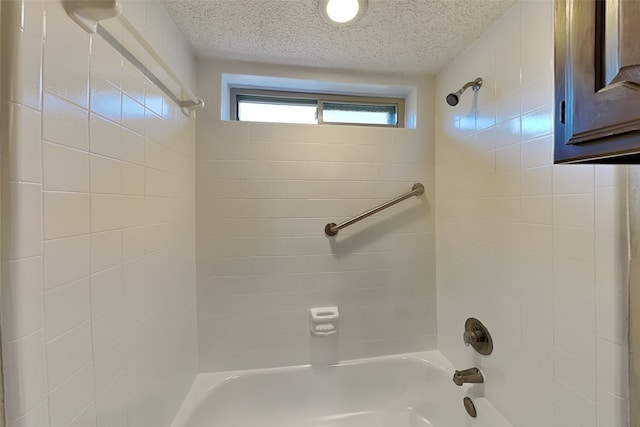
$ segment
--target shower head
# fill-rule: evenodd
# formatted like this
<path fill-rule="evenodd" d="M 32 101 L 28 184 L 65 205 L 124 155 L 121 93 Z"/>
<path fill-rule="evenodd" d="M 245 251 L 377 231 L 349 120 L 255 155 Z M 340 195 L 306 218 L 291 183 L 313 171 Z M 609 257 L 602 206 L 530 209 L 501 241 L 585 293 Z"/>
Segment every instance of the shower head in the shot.
<path fill-rule="evenodd" d="M 446 98 L 447 103 L 451 106 L 458 105 L 460 97 L 464 92 L 467 88 L 472 87 L 473 91 L 476 92 L 480 89 L 483 83 L 482 78 L 478 78 L 473 81 L 467 83 L 460 89 L 457 92 L 448 94 Z"/>

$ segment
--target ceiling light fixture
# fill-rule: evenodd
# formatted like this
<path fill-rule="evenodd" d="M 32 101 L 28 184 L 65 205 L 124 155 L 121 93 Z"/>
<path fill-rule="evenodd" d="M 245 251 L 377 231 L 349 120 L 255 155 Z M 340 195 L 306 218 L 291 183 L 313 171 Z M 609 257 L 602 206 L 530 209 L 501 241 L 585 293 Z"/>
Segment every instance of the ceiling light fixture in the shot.
<path fill-rule="evenodd" d="M 345 26 L 353 23 L 365 13 L 367 6 L 367 0 L 319 0 L 318 3 L 320 14 L 325 21 L 336 26 Z"/>

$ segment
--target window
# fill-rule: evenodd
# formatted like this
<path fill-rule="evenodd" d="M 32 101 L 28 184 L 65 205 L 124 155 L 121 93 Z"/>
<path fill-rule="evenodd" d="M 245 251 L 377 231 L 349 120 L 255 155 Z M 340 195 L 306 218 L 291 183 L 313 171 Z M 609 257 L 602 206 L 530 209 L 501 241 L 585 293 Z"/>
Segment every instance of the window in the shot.
<path fill-rule="evenodd" d="M 356 96 L 308 93 L 302 92 L 287 92 L 236 88 L 231 90 L 231 118 L 240 121 L 249 121 L 316 124 L 342 124 L 393 127 L 404 127 L 404 98 L 395 98 Z"/>

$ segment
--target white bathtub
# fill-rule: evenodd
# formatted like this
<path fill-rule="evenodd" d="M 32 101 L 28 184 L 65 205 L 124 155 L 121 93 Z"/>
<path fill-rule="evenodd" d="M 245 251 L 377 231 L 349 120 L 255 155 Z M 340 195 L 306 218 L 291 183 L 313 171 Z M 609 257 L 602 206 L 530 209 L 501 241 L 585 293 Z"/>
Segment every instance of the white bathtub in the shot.
<path fill-rule="evenodd" d="M 197 377 L 171 427 L 415 427 L 422 426 L 445 427 L 512 427 L 500 413 L 484 398 L 473 399 L 479 416 L 475 419 L 468 416 L 463 407 L 462 399 L 472 386 L 457 387 L 452 381 L 453 367 L 438 351 L 348 361 L 335 366 L 319 368 L 304 366 L 203 374 Z"/>

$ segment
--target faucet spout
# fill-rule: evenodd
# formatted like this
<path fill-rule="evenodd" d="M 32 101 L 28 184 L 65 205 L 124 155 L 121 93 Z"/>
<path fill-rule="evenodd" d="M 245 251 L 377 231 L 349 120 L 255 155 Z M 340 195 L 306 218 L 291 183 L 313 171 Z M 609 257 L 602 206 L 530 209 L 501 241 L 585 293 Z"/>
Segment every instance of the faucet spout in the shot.
<path fill-rule="evenodd" d="M 456 385 L 461 386 L 466 383 L 483 383 L 484 379 L 481 371 L 477 368 L 473 367 L 465 370 L 456 370 L 453 376 L 453 381 Z"/>

